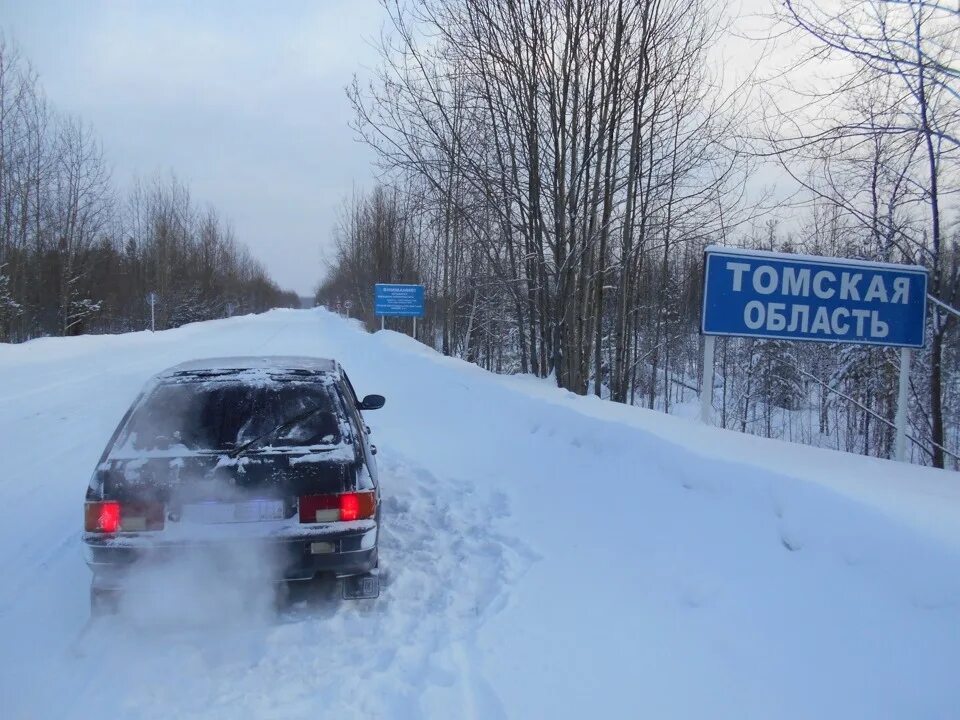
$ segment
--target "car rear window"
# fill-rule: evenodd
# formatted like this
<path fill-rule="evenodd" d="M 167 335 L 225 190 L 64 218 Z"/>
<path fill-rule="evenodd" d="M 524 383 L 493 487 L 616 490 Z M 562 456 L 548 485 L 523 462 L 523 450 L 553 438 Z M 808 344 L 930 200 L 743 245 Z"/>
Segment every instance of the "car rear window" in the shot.
<path fill-rule="evenodd" d="M 132 413 L 117 444 L 140 450 L 154 450 L 182 446 L 192 450 L 228 450 L 258 438 L 291 419 L 316 409 L 310 416 L 266 439 L 263 445 L 276 447 L 338 444 L 342 440 L 337 401 L 330 387 L 324 383 L 288 381 L 251 384 L 226 380 L 198 382 L 182 381 L 159 384 Z"/>

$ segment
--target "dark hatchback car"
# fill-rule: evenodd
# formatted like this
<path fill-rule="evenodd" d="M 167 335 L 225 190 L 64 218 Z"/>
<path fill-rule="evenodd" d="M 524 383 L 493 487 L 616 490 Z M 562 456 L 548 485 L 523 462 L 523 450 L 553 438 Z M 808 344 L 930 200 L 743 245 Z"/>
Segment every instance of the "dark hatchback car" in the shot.
<path fill-rule="evenodd" d="M 154 377 L 124 416 L 101 457 L 86 494 L 84 534 L 85 558 L 92 571 L 91 602 L 94 612 L 112 606 L 129 570 L 139 562 L 171 559 L 196 548 L 268 546 L 275 563 L 276 580 L 308 580 L 323 572 L 343 579 L 343 597 L 374 597 L 380 592 L 377 574 L 380 503 L 375 446 L 368 441 L 369 429 L 360 413 L 384 406 L 384 397 L 371 394 L 359 400 L 343 368 L 334 360 L 293 357 L 256 357 L 200 360 L 173 367 Z"/>

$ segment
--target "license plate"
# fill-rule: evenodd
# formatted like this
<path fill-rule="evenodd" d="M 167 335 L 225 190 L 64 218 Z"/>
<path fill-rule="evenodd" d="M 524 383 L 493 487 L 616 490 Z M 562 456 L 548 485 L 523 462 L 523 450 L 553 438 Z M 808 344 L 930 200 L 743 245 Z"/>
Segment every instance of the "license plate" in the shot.
<path fill-rule="evenodd" d="M 182 515 L 184 521 L 205 524 L 255 522 L 283 519 L 284 515 L 284 502 L 280 500 L 256 500 L 238 503 L 228 503 L 210 502 L 184 505 Z"/>
<path fill-rule="evenodd" d="M 374 599 L 378 597 L 380 591 L 378 575 L 361 575 L 346 577 L 341 580 L 342 588 L 342 596 L 344 600 L 357 599 Z"/>

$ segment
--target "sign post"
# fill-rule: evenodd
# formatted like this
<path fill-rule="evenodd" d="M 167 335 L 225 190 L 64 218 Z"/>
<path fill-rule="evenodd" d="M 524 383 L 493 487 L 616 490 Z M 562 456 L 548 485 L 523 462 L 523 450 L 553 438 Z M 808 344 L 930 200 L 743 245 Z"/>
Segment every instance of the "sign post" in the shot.
<path fill-rule="evenodd" d="M 902 348 L 901 355 L 895 449 L 896 459 L 906 459 L 905 447 L 910 359 L 910 348 L 922 348 L 925 340 L 925 315 L 927 291 L 927 271 L 924 267 L 760 251 L 754 251 L 713 246 L 705 250 L 701 331 L 705 338 L 701 418 L 708 423 L 712 406 L 713 336 L 732 336 L 803 341 L 869 344 Z"/>
<path fill-rule="evenodd" d="M 156 292 L 150 291 L 147 296 L 147 301 L 150 306 L 151 318 L 151 332 L 155 332 L 155 305 L 157 300 L 157 296 Z"/>
<path fill-rule="evenodd" d="M 911 362 L 911 349 L 907 347 L 902 347 L 901 352 L 897 408 L 895 416 L 895 433 L 894 456 L 897 461 L 906 461 L 906 437 L 907 413 L 909 398 L 909 377 Z"/>
<path fill-rule="evenodd" d="M 714 360 L 715 336 L 711 335 L 704 335 L 703 339 L 704 347 L 702 375 L 703 375 L 701 393 L 701 411 L 700 415 L 701 421 L 707 424 L 712 424 L 712 411 L 714 376 Z"/>
<path fill-rule="evenodd" d="M 374 300 L 375 314 L 381 318 L 381 331 L 385 328 L 385 316 L 409 317 L 413 318 L 413 335 L 416 339 L 416 318 L 423 317 L 425 310 L 425 286 L 421 285 L 376 283 L 374 289 Z"/>

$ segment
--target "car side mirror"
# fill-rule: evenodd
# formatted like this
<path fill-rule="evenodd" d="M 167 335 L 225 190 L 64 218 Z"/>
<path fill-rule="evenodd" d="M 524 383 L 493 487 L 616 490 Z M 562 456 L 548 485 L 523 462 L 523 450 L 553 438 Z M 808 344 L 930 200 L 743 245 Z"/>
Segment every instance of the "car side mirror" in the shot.
<path fill-rule="evenodd" d="M 364 397 L 360 404 L 360 410 L 373 410 L 382 408 L 385 403 L 385 399 L 383 395 L 371 394 Z"/>

